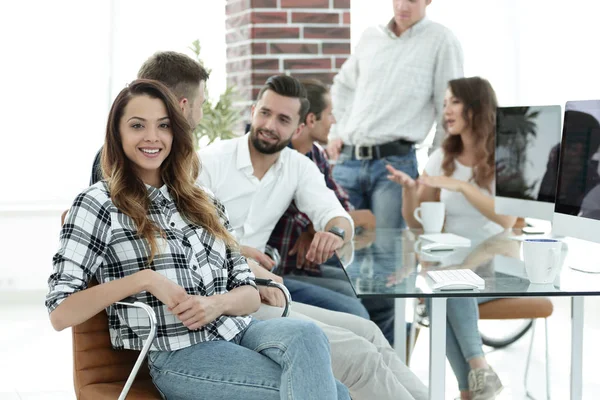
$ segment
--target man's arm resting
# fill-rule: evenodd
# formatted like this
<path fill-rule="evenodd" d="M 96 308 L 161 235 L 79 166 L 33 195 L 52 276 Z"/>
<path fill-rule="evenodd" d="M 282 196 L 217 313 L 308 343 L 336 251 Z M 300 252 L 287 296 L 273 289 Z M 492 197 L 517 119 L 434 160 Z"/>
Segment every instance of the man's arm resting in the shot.
<path fill-rule="evenodd" d="M 347 218 L 343 217 L 333 217 L 326 225 L 324 231 L 328 232 L 331 228 L 336 227 L 340 228 L 340 229 L 344 230 L 345 234 L 344 241 L 345 243 L 349 241 L 353 238 L 353 228 L 351 222 Z"/>

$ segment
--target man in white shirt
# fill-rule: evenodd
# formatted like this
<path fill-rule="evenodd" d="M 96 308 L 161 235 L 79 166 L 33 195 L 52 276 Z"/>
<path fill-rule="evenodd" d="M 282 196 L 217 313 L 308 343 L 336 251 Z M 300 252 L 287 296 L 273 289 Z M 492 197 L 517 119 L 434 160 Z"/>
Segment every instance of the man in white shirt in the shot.
<path fill-rule="evenodd" d="M 459 42 L 447 28 L 425 18 L 426 8 L 432 0 L 393 0 L 394 16 L 386 26 L 371 27 L 364 32 L 352 56 L 347 60 L 334 80 L 332 95 L 336 123 L 332 128 L 328 148 L 330 158 L 338 161 L 334 171 L 334 179 L 347 190 L 354 208 L 370 208 L 375 215 L 378 228 L 398 228 L 406 226 L 401 214 L 402 198 L 401 187 L 391 185 L 385 165 L 389 164 L 415 178 L 418 173 L 414 145 L 424 140 L 436 120 L 437 124 L 434 146 L 440 145 L 444 132 L 442 124 L 443 99 L 449 80 L 463 76 L 463 57 Z"/>
<path fill-rule="evenodd" d="M 217 143 L 199 151 L 202 169 L 198 184 L 211 190 L 225 206 L 229 216 L 231 226 L 242 247 L 242 254 L 258 262 L 261 266 L 249 261 L 250 267 L 258 278 L 266 278 L 281 282 L 281 278 L 267 270 L 273 266 L 273 261 L 263 252 L 274 226 L 293 200 L 301 211 L 309 216 L 316 232 L 306 257 L 312 262 L 321 263 L 330 258 L 334 252 L 353 237 L 354 228 L 352 220 L 332 191 L 326 187 L 324 177 L 313 162 L 302 154 L 287 147 L 293 137 L 301 132 L 308 107 L 306 92 L 300 82 L 289 76 L 276 76 L 268 79 L 252 109 L 252 123 L 249 134 L 242 137 Z M 378 328 L 370 321 L 347 314 L 296 303 L 293 318 L 308 318 L 316 322 L 326 333 L 330 342 L 334 375 L 347 385 L 354 399 L 392 399 L 423 400 L 427 398 L 427 389 L 419 380 L 398 358 Z M 254 316 L 260 320 L 281 316 L 281 310 L 263 305 Z M 267 291 L 261 289 L 263 303 L 279 305 L 279 301 L 266 295 Z M 320 290 L 327 289 L 311 285 Z"/>
<path fill-rule="evenodd" d="M 265 247 L 276 224 L 292 202 L 309 217 L 316 232 L 306 255 L 307 260 L 320 265 L 327 260 L 346 242 L 352 239 L 354 230 L 352 219 L 342 206 L 333 192 L 327 187 L 323 176 L 315 164 L 301 153 L 287 147 L 293 137 L 301 132 L 308 105 L 305 88 L 294 78 L 282 75 L 269 78 L 252 109 L 252 124 L 249 134 L 242 137 L 217 143 L 199 151 L 199 155 L 202 165 L 199 181 L 200 185 L 209 188 L 226 207 L 233 230 L 242 247 L 242 255 L 255 260 L 263 267 L 254 272 L 258 277 L 281 281 L 279 277 L 269 271 L 274 265 L 273 260 L 264 254 Z M 349 312 L 368 318 L 365 308 L 358 300 L 309 283 L 299 282 L 286 282 L 294 300 L 339 311 Z M 330 304 L 314 303 L 311 295 L 303 296 L 302 300 L 295 297 L 292 286 L 302 285 L 303 292 L 310 291 L 321 297 L 325 292 L 330 298 Z M 354 304 L 360 307 L 357 311 L 348 310 L 348 306 Z"/>

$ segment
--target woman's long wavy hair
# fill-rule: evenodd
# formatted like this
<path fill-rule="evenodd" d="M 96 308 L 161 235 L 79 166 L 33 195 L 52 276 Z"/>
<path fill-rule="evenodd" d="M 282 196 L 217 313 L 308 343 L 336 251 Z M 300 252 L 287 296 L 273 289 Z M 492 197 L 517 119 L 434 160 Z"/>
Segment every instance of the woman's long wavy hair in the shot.
<path fill-rule="evenodd" d="M 494 157 L 495 145 L 495 132 L 497 101 L 495 93 L 490 83 L 485 79 L 478 77 L 469 77 L 449 81 L 449 88 L 453 95 L 463 103 L 463 117 L 473 134 L 476 152 L 472 179 L 479 187 L 491 190 L 491 186 L 495 173 Z M 442 163 L 442 168 L 446 176 L 451 176 L 454 172 L 456 167 L 455 162 L 456 158 L 461 155 L 464 149 L 461 135 L 451 135 L 447 134 L 442 145 L 444 156 Z"/>
<path fill-rule="evenodd" d="M 177 100 L 167 87 L 158 81 L 143 79 L 139 79 L 134 81 L 119 93 L 110 110 L 101 162 L 104 176 L 107 181 L 110 197 L 117 208 L 133 219 L 138 231 L 138 235 L 148 241 L 150 247 L 149 266 L 158 251 L 156 237 L 165 235 L 148 217 L 150 202 L 147 190 L 144 183 L 135 171 L 135 166 L 127 157 L 123 149 L 119 126 L 126 106 L 136 96 L 148 96 L 162 101 L 166 107 L 171 126 L 173 138 L 170 153 L 159 168 L 161 177 L 182 216 L 190 222 L 203 228 L 214 236 L 224 241 L 229 248 L 236 248 L 237 242 L 220 221 L 224 216 L 207 193 L 195 184 L 200 168 L 200 162 L 194 150 L 192 130 L 181 110 Z"/>

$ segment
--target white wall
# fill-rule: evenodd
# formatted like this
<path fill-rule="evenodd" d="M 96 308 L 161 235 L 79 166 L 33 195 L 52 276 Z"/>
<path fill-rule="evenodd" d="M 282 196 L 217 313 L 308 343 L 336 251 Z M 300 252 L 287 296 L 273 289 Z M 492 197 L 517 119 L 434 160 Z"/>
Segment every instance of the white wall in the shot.
<path fill-rule="evenodd" d="M 88 185 L 93 157 L 102 143 L 109 106 L 120 90 L 135 77 L 139 66 L 153 53 L 160 50 L 174 50 L 191 54 L 187 48 L 196 39 L 200 40 L 203 57 L 212 73 L 208 83 L 211 97 L 217 96 L 225 87 L 225 0 L 172 0 L 168 2 L 155 0 L 20 0 L 0 3 L 0 33 L 2 94 L 0 98 L 0 120 L 2 124 L 0 167 L 0 290 L 44 289 L 51 266 L 51 259 L 58 245 L 60 211 L 68 208 L 74 197 Z"/>
<path fill-rule="evenodd" d="M 91 165 L 93 152 L 92 139 L 101 134 L 108 102 L 106 79 L 108 75 L 108 40 L 109 2 L 49 1 L 25 1 L 0 2 L 0 14 L 3 20 L 0 29 L 3 56 L 0 65 L 3 92 L 0 98 L 2 114 L 2 155 L 0 159 L 0 175 L 4 190 L 0 190 L 0 207 L 8 208 L 25 203 L 41 204 L 60 201 L 75 195 L 75 189 L 86 182 L 87 166 Z M 78 15 L 74 19 L 67 15 Z"/>
<path fill-rule="evenodd" d="M 7 190 L 0 190 L 0 211 L 28 206 L 36 208 L 50 205 L 54 208 L 64 208 L 88 183 L 93 157 L 102 143 L 109 105 L 125 84 L 135 79 L 138 67 L 157 50 L 174 50 L 191 54 L 187 49 L 193 40 L 200 39 L 203 56 L 213 70 L 208 90 L 215 95 L 223 91 L 225 86 L 224 0 L 211 1 L 175 0 L 167 2 L 155 0 L 131 0 L 125 1 L 25 0 L 0 3 L 0 13 L 4 18 L 0 28 L 3 56 L 0 66 L 3 83 L 2 109 L 3 115 L 3 155 L 0 159 L 1 182 Z"/>

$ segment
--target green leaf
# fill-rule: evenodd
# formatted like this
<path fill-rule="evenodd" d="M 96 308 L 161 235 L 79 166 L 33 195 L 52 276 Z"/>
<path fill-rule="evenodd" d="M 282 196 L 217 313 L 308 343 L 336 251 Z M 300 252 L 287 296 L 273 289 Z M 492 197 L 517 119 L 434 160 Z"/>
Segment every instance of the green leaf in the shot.
<path fill-rule="evenodd" d="M 208 90 L 206 94 L 207 99 L 203 105 L 203 117 L 200 123 L 193 132 L 195 137 L 195 145 L 198 149 L 200 140 L 207 137 L 209 145 L 217 139 L 229 139 L 236 136 L 234 131 L 239 125 L 241 121 L 241 110 L 233 105 L 238 98 L 238 94 L 235 87 L 227 86 L 224 92 L 219 96 L 219 100 L 214 104 L 208 99 Z M 198 61 L 204 66 L 204 64 L 200 56 L 201 50 L 200 40 L 194 40 L 189 48 L 193 53 Z"/>

